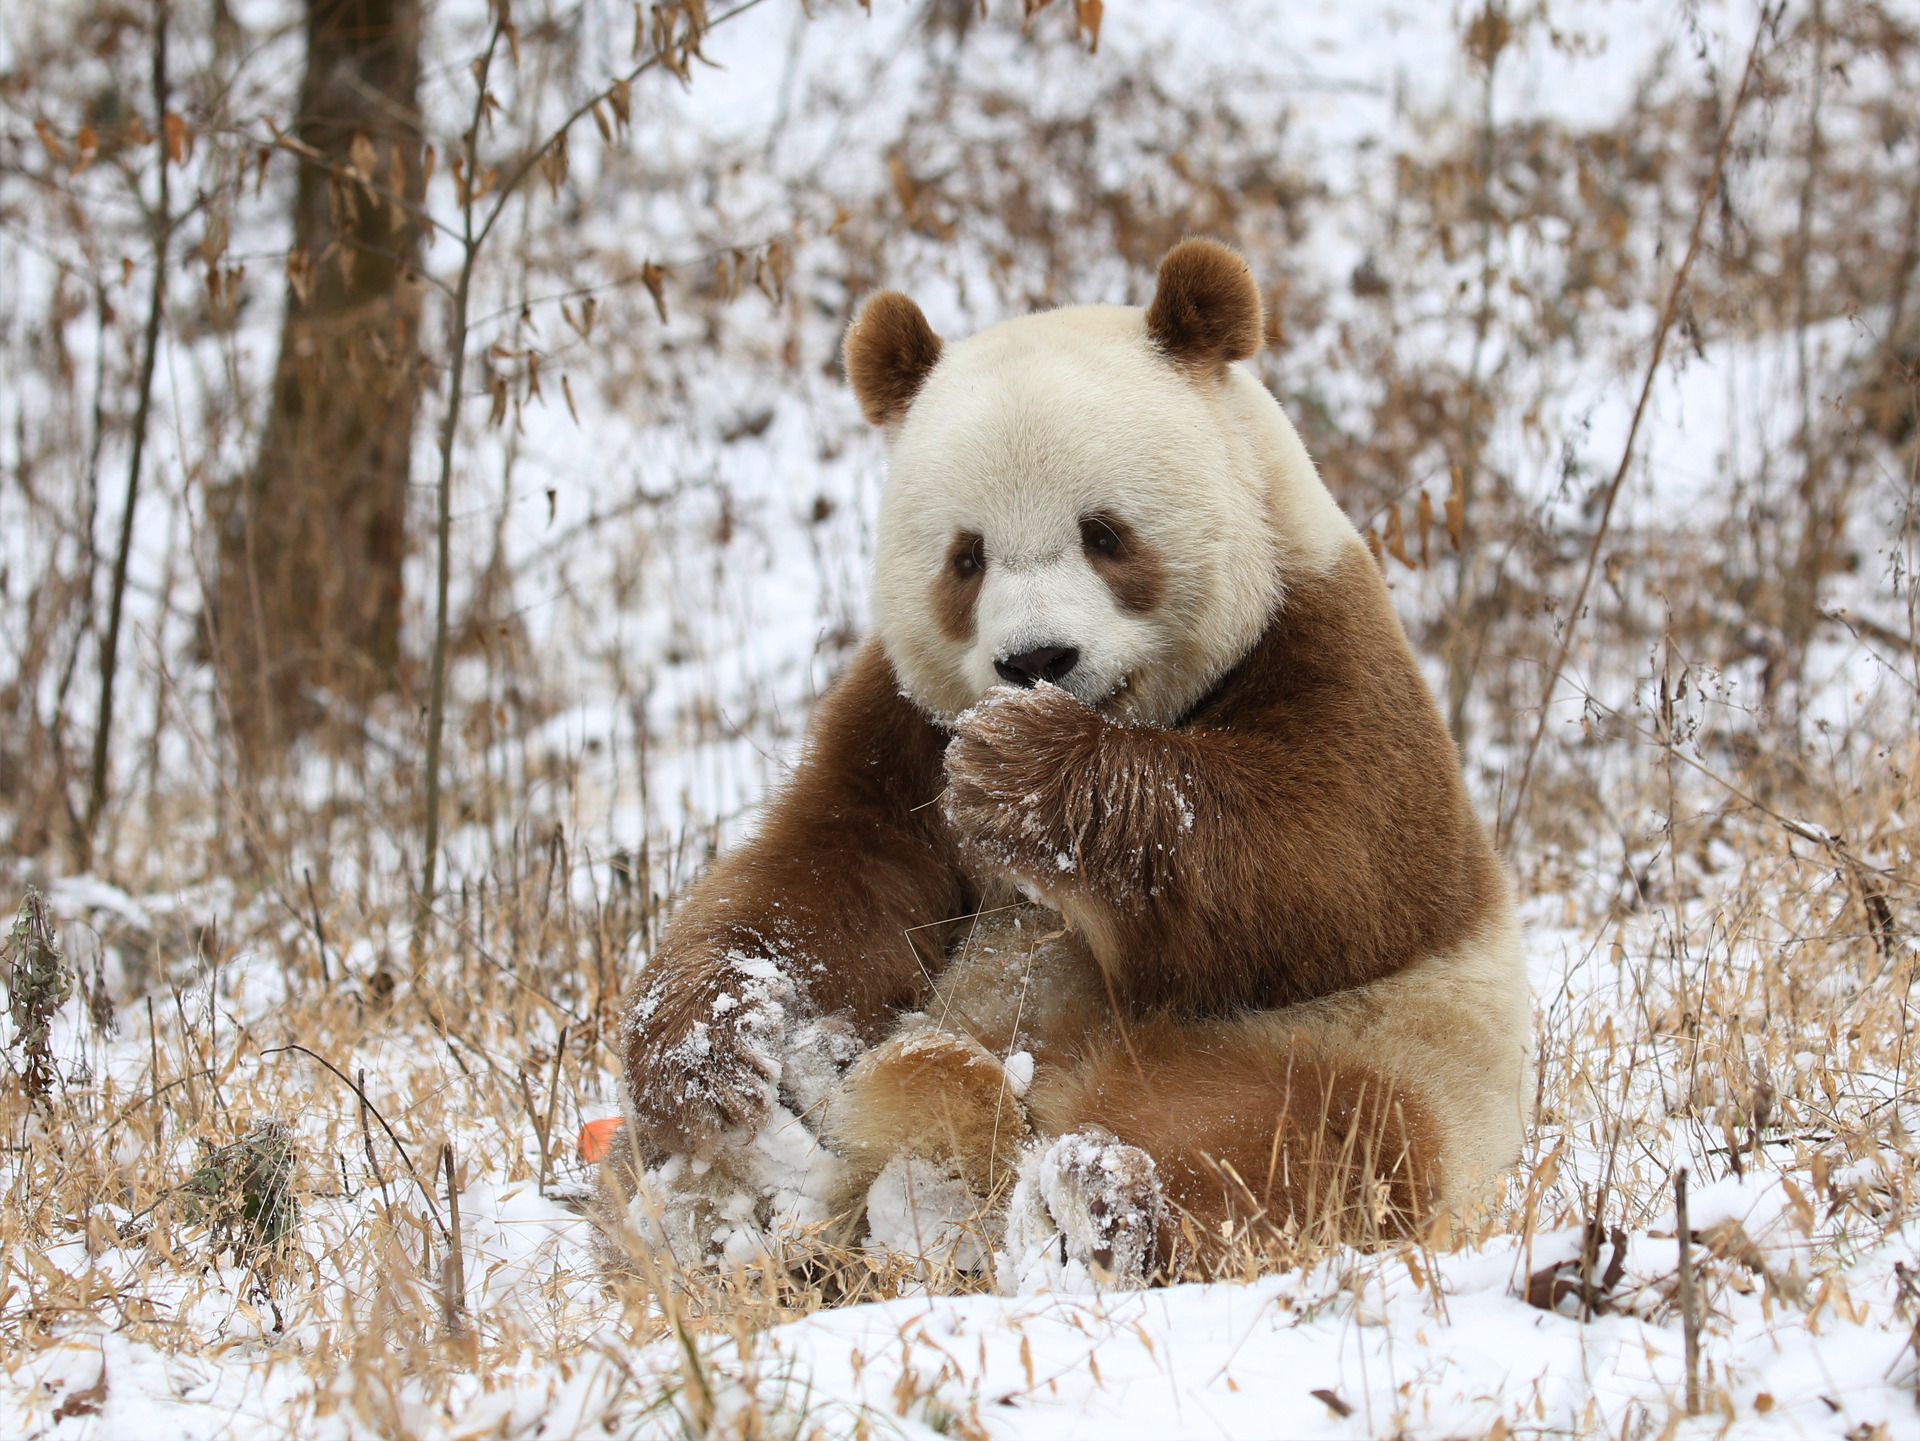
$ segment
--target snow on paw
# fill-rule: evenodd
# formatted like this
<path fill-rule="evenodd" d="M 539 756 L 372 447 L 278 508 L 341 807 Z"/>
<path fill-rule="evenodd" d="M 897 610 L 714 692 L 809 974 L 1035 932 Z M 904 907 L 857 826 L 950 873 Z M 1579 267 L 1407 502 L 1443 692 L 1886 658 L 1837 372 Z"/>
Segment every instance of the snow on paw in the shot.
<path fill-rule="evenodd" d="M 1005 1249 L 998 1259 L 1001 1288 L 1010 1292 L 1081 1291 L 1103 1287 L 1135 1288 L 1146 1285 L 1156 1268 L 1159 1236 L 1168 1213 L 1153 1160 L 1144 1150 L 1122 1143 L 1102 1128 L 1089 1127 L 1031 1148 L 1008 1208 Z"/>
<path fill-rule="evenodd" d="M 680 967 L 662 967 L 660 977 L 643 990 L 626 1017 L 628 1093 L 636 1130 L 636 1150 L 649 1161 L 675 1153 L 709 1151 L 727 1132 L 757 1131 L 778 1101 L 789 1015 L 798 997 L 792 981 L 770 960 L 733 951 L 691 976 Z"/>

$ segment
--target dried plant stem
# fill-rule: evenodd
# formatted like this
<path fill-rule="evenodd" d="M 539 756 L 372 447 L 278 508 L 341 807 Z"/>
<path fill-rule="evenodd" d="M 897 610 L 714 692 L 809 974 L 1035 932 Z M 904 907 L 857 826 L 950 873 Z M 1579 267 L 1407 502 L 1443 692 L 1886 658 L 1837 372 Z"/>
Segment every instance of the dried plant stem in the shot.
<path fill-rule="evenodd" d="M 1652 349 L 1616 471 L 1606 489 L 1599 519 L 1587 550 L 1583 570 L 1540 695 L 1536 723 L 1524 753 L 1520 776 L 1499 827 L 1500 843 L 1506 845 L 1524 806 L 1537 752 L 1547 726 L 1551 699 L 1567 660 L 1623 483 L 1630 469 L 1638 437 L 1664 355 L 1665 346 L 1679 309 L 1724 170 L 1733 130 L 1754 87 L 1764 43 L 1778 22 L 1779 9 L 1764 8 L 1743 68 L 1741 80 L 1720 131 L 1711 168 L 1701 192 L 1684 257 L 1676 271 L 1653 338 Z"/>
<path fill-rule="evenodd" d="M 323 985 L 331 987 L 331 976 L 327 953 L 327 942 L 320 909 L 311 876 L 310 867 L 303 867 L 303 877 L 310 906 Z"/>
<path fill-rule="evenodd" d="M 479 183 L 478 164 L 479 131 L 487 114 L 490 69 L 507 23 L 504 9 L 498 11 L 487 45 L 476 67 L 476 95 L 470 123 L 463 140 L 464 170 L 459 181 L 462 218 L 462 262 L 453 298 L 449 327 L 450 363 L 446 403 L 439 436 L 439 471 L 437 479 L 435 627 L 427 723 L 423 876 L 417 903 L 410 959 L 417 971 L 432 919 L 440 838 L 441 756 L 444 732 L 445 676 L 449 634 L 448 596 L 450 579 L 451 469 L 461 407 L 469 327 L 469 306 L 473 275 L 486 234 L 475 230 L 475 190 Z"/>
<path fill-rule="evenodd" d="M 149 422 L 160 326 L 164 313 L 167 280 L 167 258 L 172 228 L 168 142 L 164 121 L 169 93 L 167 42 L 171 0 L 155 0 L 152 77 L 158 163 L 158 203 L 152 218 L 154 276 L 145 327 L 125 496 L 111 582 L 108 625 L 100 656 L 100 696 L 95 719 L 88 804 L 82 841 L 87 850 L 86 861 L 90 866 L 99 816 L 106 802 L 115 674 L 140 477 Z"/>
<path fill-rule="evenodd" d="M 1686 1376 L 1686 1406 L 1688 1415 L 1698 1415 L 1700 1410 L 1698 1313 L 1696 1305 L 1691 1250 L 1691 1234 L 1687 1198 L 1688 1171 L 1683 1166 L 1675 1175 L 1676 1231 L 1678 1242 L 1678 1290 L 1682 1319 Z"/>
<path fill-rule="evenodd" d="M 540 144 L 529 149 L 498 185 L 492 206 L 476 228 L 479 132 L 489 110 L 488 77 L 508 25 L 508 10 L 499 5 L 487 46 L 474 67 L 477 83 L 474 109 L 463 139 L 464 177 L 460 182 L 462 264 L 452 298 L 448 394 L 438 440 L 439 470 L 437 482 L 435 626 L 427 723 L 423 878 L 416 904 L 410 959 L 417 970 L 431 923 L 436 890 L 440 826 L 441 763 L 444 735 L 445 677 L 449 630 L 448 597 L 450 576 L 451 468 L 461 408 L 467 345 L 471 328 L 469 310 L 474 272 L 483 248 L 510 200 L 547 151 L 616 91 L 663 61 L 658 53 L 632 67 L 618 82 L 602 89 L 570 112 Z M 705 23 L 693 38 L 758 6 L 763 0 L 746 0 Z"/>
<path fill-rule="evenodd" d="M 541 1167 L 539 1189 L 544 1193 L 549 1182 L 550 1172 L 551 1140 L 564 1062 L 568 1028 L 563 1025 L 557 1042 L 544 1121 L 540 1131 Z"/>
<path fill-rule="evenodd" d="M 447 1251 L 443 1265 L 445 1323 L 450 1334 L 459 1334 L 464 1328 L 465 1294 L 464 1261 L 458 1193 L 452 1142 L 443 1145 L 442 1156 L 449 1213 Z"/>

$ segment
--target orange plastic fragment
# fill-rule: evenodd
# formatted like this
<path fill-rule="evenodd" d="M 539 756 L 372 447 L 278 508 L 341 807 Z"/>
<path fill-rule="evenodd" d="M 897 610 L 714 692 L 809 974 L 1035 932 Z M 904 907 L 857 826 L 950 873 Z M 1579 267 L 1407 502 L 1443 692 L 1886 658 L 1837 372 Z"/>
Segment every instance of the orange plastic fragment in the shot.
<path fill-rule="evenodd" d="M 577 1145 L 578 1153 L 582 1161 L 590 1163 L 598 1162 L 605 1158 L 624 1122 L 622 1117 L 613 1117 L 590 1122 L 580 1130 Z"/>

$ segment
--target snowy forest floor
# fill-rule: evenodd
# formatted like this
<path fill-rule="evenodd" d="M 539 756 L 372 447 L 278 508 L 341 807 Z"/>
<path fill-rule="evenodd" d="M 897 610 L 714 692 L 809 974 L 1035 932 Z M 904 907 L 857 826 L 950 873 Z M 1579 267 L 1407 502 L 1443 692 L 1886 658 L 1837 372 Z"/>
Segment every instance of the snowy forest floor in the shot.
<path fill-rule="evenodd" d="M 9 1314 L 30 1318 L 9 1359 L 0 1420 L 10 1435 L 121 1436 L 1913 1434 L 1918 1221 L 1905 994 L 1912 943 L 1882 933 L 1845 844 L 1743 807 L 1704 808 L 1680 851 L 1631 882 L 1649 898 L 1621 906 L 1619 858 L 1535 886 L 1527 902 L 1541 1065 L 1538 1122 L 1501 1204 L 1402 1248 L 1312 1256 L 1281 1274 L 1142 1292 L 1004 1299 L 959 1276 L 926 1280 L 898 1261 L 832 1254 L 791 1273 L 682 1276 L 657 1257 L 647 1274 L 609 1279 L 579 1208 L 592 1179 L 572 1140 L 582 1124 L 613 1113 L 614 1062 L 585 999 L 531 983 L 531 956 L 604 925 L 618 898 L 470 896 L 459 944 L 425 958 L 419 978 L 388 990 L 370 938 L 283 916 L 303 967 L 256 954 L 171 969 L 140 1007 L 114 1015 L 98 971 L 80 966 L 53 1039 L 60 1075 L 48 1102 L 31 1112 L 9 1093 L 10 1179 L 1 1232 Z M 69 933 L 107 937 L 126 954 L 207 953 L 166 913 L 94 881 L 56 881 L 50 891 Z M 1698 1290 L 1700 1416 L 1688 1419 L 1671 1173 L 1689 1166 Z M 449 1327 L 447 1159 L 458 1195 L 462 1301 Z M 261 1180 L 288 1154 L 285 1197 Z"/>
<path fill-rule="evenodd" d="M 80 782 L 64 771 L 6 813 L 0 904 L 42 890 L 74 984 L 50 1023 L 43 1099 L 29 1099 L 19 1012 L 0 1026 L 0 1431 L 35 1437 L 1091 1436 L 1920 1436 L 1920 1144 L 1910 992 L 1920 961 L 1920 650 L 1913 365 L 1894 356 L 1920 204 L 1910 112 L 1920 39 L 1891 6 L 1831 3 L 1829 32 L 1759 27 L 1748 7 L 1571 0 L 1515 12 L 1505 59 L 1469 6 L 1112 0 L 1096 64 L 1060 4 L 1023 32 L 1018 6 L 763 6 L 706 44 L 718 68 L 687 89 L 634 87 L 632 140 L 578 125 L 571 171 L 509 215 L 519 236 L 481 269 L 487 389 L 458 427 L 445 881 L 428 944 L 410 947 L 420 848 L 421 687 L 346 720 L 249 793 L 223 750 L 219 689 L 196 653 L 208 477 L 234 470 L 271 375 L 292 167 L 261 168 L 231 234 L 255 269 L 240 320 L 199 323 L 197 269 L 170 308 L 149 488 L 133 553 L 123 707 L 98 865 L 65 864 L 54 839 Z M 859 636 L 883 455 L 833 372 L 841 328 L 860 293 L 900 285 L 952 336 L 1050 302 L 1142 301 L 1159 251 L 1187 229 L 1233 238 L 1268 288 L 1274 330 L 1256 371 L 1290 407 L 1355 524 L 1383 536 L 1397 603 L 1439 693 L 1457 682 L 1447 638 L 1471 621 L 1478 667 L 1458 706 L 1469 785 L 1507 835 L 1528 929 L 1540 1080 L 1524 1154 L 1495 1202 L 1402 1248 L 1303 1255 L 1274 1271 L 1137 1293 L 1003 1298 L 978 1279 L 815 1246 L 792 1267 L 688 1276 L 660 1257 L 616 1278 L 599 1266 L 576 1135 L 616 1113 L 618 999 L 696 868 L 740 831 L 796 751 L 807 708 Z M 71 751 L 92 719 L 63 683 L 93 656 L 95 550 L 71 520 L 118 521 L 81 478 L 124 459 L 91 407 L 120 415 L 132 310 L 41 317 L 64 244 L 116 285 L 135 227 L 97 244 L 28 209 L 5 211 L 3 339 L 23 378 L 0 394 L 0 700 L 0 786 L 43 733 Z M 1647 356 L 1722 123 L 1741 124 L 1667 361 Z M 568 84 L 625 62 L 626 16 L 589 3 L 537 44 Z M 483 5 L 437 9 L 430 125 L 455 134 Z M 294 6 L 234 6 L 257 37 L 265 116 L 299 70 Z M 1689 1415 L 1674 1191 L 1687 1169 L 1699 1329 L 1697 1414 Z M 248 170 L 264 126 L 201 140 L 208 193 Z M 431 554 L 409 557 L 407 654 L 430 650 Z M 1441 510 L 1464 465 L 1479 477 L 1464 546 L 1411 517 Z M 1528 795 L 1510 793 L 1551 656 L 1567 636 Z M 1905 375 L 1890 422 L 1838 400 L 1880 373 Z M 43 143 L 11 109 L 0 202 Z M 528 81 L 498 121 L 536 135 L 555 101 Z M 1749 43 L 1765 60 L 1764 103 L 1730 106 Z M 60 180 L 110 218 L 107 162 Z M 1796 148 L 1826 105 L 1820 186 Z M 1585 613 L 1565 618 L 1581 565 L 1603 557 Z M 1852 68 L 1810 86 L 1826 43 Z M 453 216 L 446 165 L 428 199 Z"/>

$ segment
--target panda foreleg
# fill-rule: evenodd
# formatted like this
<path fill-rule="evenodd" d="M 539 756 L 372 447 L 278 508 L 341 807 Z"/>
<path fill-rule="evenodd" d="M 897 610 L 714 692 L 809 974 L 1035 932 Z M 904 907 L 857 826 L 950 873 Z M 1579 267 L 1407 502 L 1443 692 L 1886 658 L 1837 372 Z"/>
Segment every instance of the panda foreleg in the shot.
<path fill-rule="evenodd" d="M 786 1089 L 788 1041 L 795 1027 L 822 1016 L 839 1016 L 860 1040 L 871 1042 L 915 999 L 945 950 L 946 927 L 965 910 L 966 887 L 930 802 L 940 791 L 940 734 L 901 696 L 883 652 L 870 642 L 815 710 L 804 759 L 770 806 L 756 835 L 720 858 L 680 903 L 661 943 L 629 994 L 623 1030 L 627 1090 L 635 1153 L 644 1161 L 682 1152 L 706 1153 L 764 1122 Z"/>

